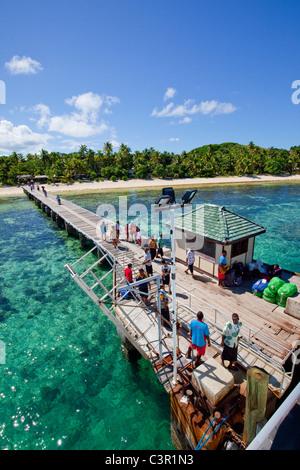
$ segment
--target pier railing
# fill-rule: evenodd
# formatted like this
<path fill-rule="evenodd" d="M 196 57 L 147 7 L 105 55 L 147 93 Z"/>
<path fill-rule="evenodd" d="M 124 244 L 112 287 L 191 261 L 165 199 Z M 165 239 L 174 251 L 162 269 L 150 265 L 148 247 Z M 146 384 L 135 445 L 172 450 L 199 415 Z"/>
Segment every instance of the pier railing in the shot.
<path fill-rule="evenodd" d="M 296 357 L 293 349 L 289 349 L 247 325 L 243 323 L 241 336 L 239 340 L 239 347 L 238 362 L 246 368 L 252 367 L 254 362 L 259 363 L 261 367 L 267 368 L 271 378 L 269 387 L 277 396 L 281 397 L 286 389 L 289 385 L 292 379 L 296 362 Z M 221 352 L 222 349 L 221 342 L 222 333 L 225 323 L 231 320 L 230 316 L 194 295 L 185 292 L 189 297 L 188 305 L 181 301 L 177 300 L 176 304 L 177 316 L 179 322 L 187 328 L 191 319 L 195 317 L 199 308 L 196 309 L 192 307 L 192 297 L 198 305 L 203 311 L 205 320 L 213 334 L 211 334 L 211 342 L 215 348 Z M 280 362 L 269 356 L 259 349 L 255 344 L 256 338 L 272 343 L 277 351 L 281 350 L 284 357 Z M 284 362 L 291 356 L 292 358 L 292 369 L 288 373 L 285 369 Z M 278 372 L 272 376 L 272 371 Z"/>

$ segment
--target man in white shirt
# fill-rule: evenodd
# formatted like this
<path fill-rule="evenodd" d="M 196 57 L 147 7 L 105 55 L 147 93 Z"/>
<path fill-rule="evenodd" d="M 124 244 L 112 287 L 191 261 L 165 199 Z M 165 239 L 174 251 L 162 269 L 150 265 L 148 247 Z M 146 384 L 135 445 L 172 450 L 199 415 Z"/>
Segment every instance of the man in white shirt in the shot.
<path fill-rule="evenodd" d="M 147 274 L 149 276 L 153 276 L 153 273 L 152 260 L 150 252 L 148 248 L 145 248 L 145 255 L 143 263 L 145 265 Z"/>
<path fill-rule="evenodd" d="M 193 265 L 195 260 L 195 256 L 194 251 L 193 249 L 189 249 L 186 256 L 186 265 L 188 266 L 186 270 L 185 269 L 185 273 L 189 273 L 187 272 L 190 271 L 192 275 L 193 278 L 195 279 L 193 272 Z"/>

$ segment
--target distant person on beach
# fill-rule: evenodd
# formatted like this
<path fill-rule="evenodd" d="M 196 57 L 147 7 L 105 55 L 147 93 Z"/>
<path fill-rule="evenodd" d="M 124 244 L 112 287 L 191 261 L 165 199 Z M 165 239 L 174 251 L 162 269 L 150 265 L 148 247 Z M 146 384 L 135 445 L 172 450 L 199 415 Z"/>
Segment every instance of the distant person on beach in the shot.
<path fill-rule="evenodd" d="M 218 284 L 220 287 L 225 288 L 224 282 L 226 275 L 227 270 L 228 272 L 229 267 L 227 264 L 226 258 L 227 252 L 224 250 L 223 249 L 221 257 L 219 258 L 218 271 Z"/>
<path fill-rule="evenodd" d="M 225 367 L 224 361 L 227 360 L 229 361 L 228 369 L 235 370 L 235 371 L 239 369 L 235 365 L 237 360 L 238 342 L 240 330 L 243 324 L 239 321 L 239 317 L 237 313 L 232 313 L 232 320 L 226 323 L 223 329 L 221 345 L 223 346 L 223 351 L 221 356 L 222 364 Z"/>
<path fill-rule="evenodd" d="M 197 349 L 197 355 L 194 367 L 195 368 L 199 366 L 201 362 L 201 358 L 205 353 L 206 347 L 206 343 L 210 347 L 211 343 L 210 342 L 210 336 L 209 338 L 210 333 L 207 325 L 203 321 L 203 316 L 204 318 L 203 312 L 199 311 L 197 314 L 197 319 L 193 319 L 190 324 L 190 335 L 191 343 L 186 354 L 186 358 L 190 358 L 192 349 Z"/>

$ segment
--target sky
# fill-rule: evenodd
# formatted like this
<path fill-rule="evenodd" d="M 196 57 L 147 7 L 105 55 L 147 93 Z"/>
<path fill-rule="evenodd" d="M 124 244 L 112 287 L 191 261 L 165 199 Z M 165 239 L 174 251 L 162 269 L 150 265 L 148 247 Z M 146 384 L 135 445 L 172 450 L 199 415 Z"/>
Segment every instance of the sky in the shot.
<path fill-rule="evenodd" d="M 251 140 L 256 145 L 264 147 L 289 148 L 300 143 L 300 73 L 299 66 L 300 32 L 299 24 L 300 0 L 183 0 L 1 0 L 0 35 L 0 155 L 38 153 L 42 150 L 68 153 L 77 151 L 82 144 L 96 151 L 102 150 L 108 140 L 116 152 L 120 144 L 126 144 L 133 152 L 152 147 L 156 150 L 178 153 L 187 152 L 202 145 L 236 142 L 247 146 Z"/>

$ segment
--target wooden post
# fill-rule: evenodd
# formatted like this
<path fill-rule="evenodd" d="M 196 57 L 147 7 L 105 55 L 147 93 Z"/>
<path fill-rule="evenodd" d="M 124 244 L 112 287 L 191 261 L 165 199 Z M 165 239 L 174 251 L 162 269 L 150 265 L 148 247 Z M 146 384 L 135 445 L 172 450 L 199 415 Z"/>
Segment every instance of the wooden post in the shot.
<path fill-rule="evenodd" d="M 264 418 L 267 400 L 267 396 L 269 379 L 269 375 L 264 370 L 254 367 L 247 371 L 247 390 L 245 414 L 245 421 L 244 426 L 243 439 L 246 445 L 249 445 L 256 435 L 256 424 Z"/>
<path fill-rule="evenodd" d="M 81 248 L 85 248 L 86 246 L 86 238 L 83 234 L 79 232 L 79 236 L 80 246 Z"/>

